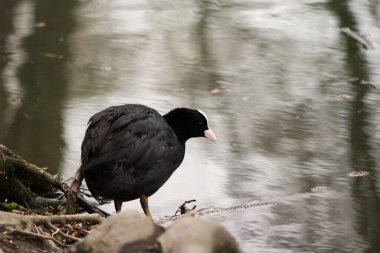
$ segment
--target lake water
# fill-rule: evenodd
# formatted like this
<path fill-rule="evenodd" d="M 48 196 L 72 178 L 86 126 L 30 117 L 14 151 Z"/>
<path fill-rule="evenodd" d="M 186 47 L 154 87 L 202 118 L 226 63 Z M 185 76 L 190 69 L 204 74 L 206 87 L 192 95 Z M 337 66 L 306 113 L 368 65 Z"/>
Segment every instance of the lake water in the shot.
<path fill-rule="evenodd" d="M 180 106 L 198 108 L 207 113 L 211 125 L 219 140 L 214 143 L 201 138 L 189 140 L 184 162 L 165 185 L 150 200 L 150 208 L 155 218 L 173 214 L 184 200 L 195 199 L 198 208 L 226 208 L 256 201 L 259 205 L 230 212 L 219 212 L 206 217 L 220 221 L 236 237 L 244 252 L 380 252 L 380 114 L 379 110 L 380 66 L 380 4 L 378 0 L 332 1 L 304 0 L 179 1 L 167 0 L 151 1 L 135 0 L 129 1 L 15 0 L 0 2 L 0 141 L 29 161 L 67 178 L 72 177 L 79 165 L 81 144 L 89 117 L 108 106 L 126 103 L 141 103 L 152 107 L 163 113 Z M 367 49 L 340 30 L 345 27 L 361 32 L 373 43 L 374 49 Z M 138 201 L 123 204 L 123 210 L 134 209 L 141 211 Z M 113 213 L 113 204 L 104 207 Z"/>

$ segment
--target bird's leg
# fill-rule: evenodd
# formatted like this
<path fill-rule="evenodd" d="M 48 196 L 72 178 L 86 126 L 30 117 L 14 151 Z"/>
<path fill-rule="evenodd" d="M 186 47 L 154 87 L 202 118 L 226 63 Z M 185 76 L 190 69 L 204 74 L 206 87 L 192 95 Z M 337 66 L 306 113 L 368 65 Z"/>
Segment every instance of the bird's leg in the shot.
<path fill-rule="evenodd" d="M 118 213 L 122 210 L 121 209 L 123 202 L 122 201 L 118 201 L 114 200 L 114 204 L 116 212 Z"/>
<path fill-rule="evenodd" d="M 140 203 L 143 210 L 146 215 L 147 216 L 153 220 L 152 216 L 149 209 L 148 202 L 148 196 L 144 195 L 143 194 L 140 198 Z"/>

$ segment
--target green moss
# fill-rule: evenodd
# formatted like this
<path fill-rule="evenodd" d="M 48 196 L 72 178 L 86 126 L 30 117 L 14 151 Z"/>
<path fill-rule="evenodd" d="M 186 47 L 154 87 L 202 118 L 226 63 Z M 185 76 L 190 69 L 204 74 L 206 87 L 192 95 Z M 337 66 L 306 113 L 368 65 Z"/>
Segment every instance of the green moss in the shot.
<path fill-rule="evenodd" d="M 4 204 L 3 206 L 8 209 L 11 210 L 18 209 L 19 207 L 19 205 L 18 204 L 14 202 L 9 202 L 11 203 L 4 203 Z"/>

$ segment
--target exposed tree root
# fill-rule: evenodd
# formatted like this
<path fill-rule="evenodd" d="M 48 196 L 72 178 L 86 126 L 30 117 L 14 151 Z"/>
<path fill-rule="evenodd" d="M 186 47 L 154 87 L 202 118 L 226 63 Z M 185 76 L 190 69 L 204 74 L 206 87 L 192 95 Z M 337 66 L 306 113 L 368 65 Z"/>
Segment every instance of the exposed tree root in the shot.
<path fill-rule="evenodd" d="M 36 238 L 40 239 L 44 242 L 46 249 L 52 252 L 62 252 L 62 248 L 69 246 L 88 234 L 95 226 L 104 220 L 104 216 L 109 215 L 91 204 L 79 195 L 76 203 L 86 211 L 94 214 L 64 215 L 51 215 L 51 213 L 59 214 L 66 203 L 66 196 L 68 189 L 67 183 L 61 183 L 57 178 L 35 165 L 28 163 L 21 157 L 15 154 L 8 148 L 0 144 L 0 209 L 5 210 L 10 210 L 14 213 L 4 212 L 0 211 L 0 230 L 2 237 L 14 237 L 35 240 Z M 49 214 L 52 216 L 30 215 L 36 213 Z M 45 196 L 53 196 L 51 199 Z"/>
<path fill-rule="evenodd" d="M 15 202 L 28 208 L 55 207 L 66 204 L 66 198 L 46 198 L 45 195 L 60 191 L 61 193 L 66 195 L 69 188 L 66 183 L 61 183 L 57 178 L 35 165 L 29 163 L 5 146 L 0 144 L 0 201 Z M 88 213 L 97 213 L 103 216 L 108 216 L 109 214 L 91 204 L 79 195 L 76 202 L 81 207 Z"/>
<path fill-rule="evenodd" d="M 3 155 L 3 157 L 5 161 L 5 167 L 8 166 L 13 166 L 17 169 L 21 170 L 24 172 L 32 174 L 36 179 L 34 180 L 37 180 L 41 182 L 45 182 L 58 189 L 62 191 L 64 191 L 63 186 L 58 180 L 49 173 L 35 165 L 28 163 L 21 157 L 13 153 L 10 149 L 5 146 L 1 144 L 0 145 L 0 151 L 6 156 L 4 157 Z"/>
<path fill-rule="evenodd" d="M 97 214 L 60 215 L 58 216 L 40 216 L 13 214 L 15 213 L 0 212 L 0 232 L 7 235 L 15 235 L 22 236 L 26 238 L 31 237 L 40 239 L 44 241 L 49 240 L 53 242 L 55 246 L 62 248 L 69 246 L 87 235 L 89 230 L 91 230 L 98 224 L 102 222 L 105 219 Z"/>

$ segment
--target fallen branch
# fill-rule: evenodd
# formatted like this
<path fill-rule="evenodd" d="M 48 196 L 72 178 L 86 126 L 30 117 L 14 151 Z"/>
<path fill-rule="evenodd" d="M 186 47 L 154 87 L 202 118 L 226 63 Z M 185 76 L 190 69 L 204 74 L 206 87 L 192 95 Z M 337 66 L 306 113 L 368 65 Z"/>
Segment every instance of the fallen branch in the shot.
<path fill-rule="evenodd" d="M 69 223 L 79 223 L 77 222 L 86 223 L 93 223 L 98 224 L 100 223 L 105 219 L 97 214 L 77 214 L 75 215 L 69 215 L 47 216 L 24 216 L 33 223 L 37 225 L 43 225 L 47 223 L 52 223 L 61 224 L 63 225 Z"/>
<path fill-rule="evenodd" d="M 362 34 L 358 32 L 353 31 L 348 27 L 343 27 L 345 28 L 341 28 L 341 32 L 345 34 L 354 39 L 360 43 L 367 49 L 374 49 L 374 47 L 373 43 L 369 40 L 367 36 Z"/>
<path fill-rule="evenodd" d="M 16 226 L 35 225 L 44 225 L 48 223 L 59 224 L 65 225 L 71 223 L 88 223 L 99 224 L 105 219 L 97 214 L 87 214 L 67 215 L 47 216 L 35 215 L 37 216 L 29 215 L 23 215 L 5 212 L 0 212 L 0 224 L 4 226 L 13 226 L 18 227 Z"/>

